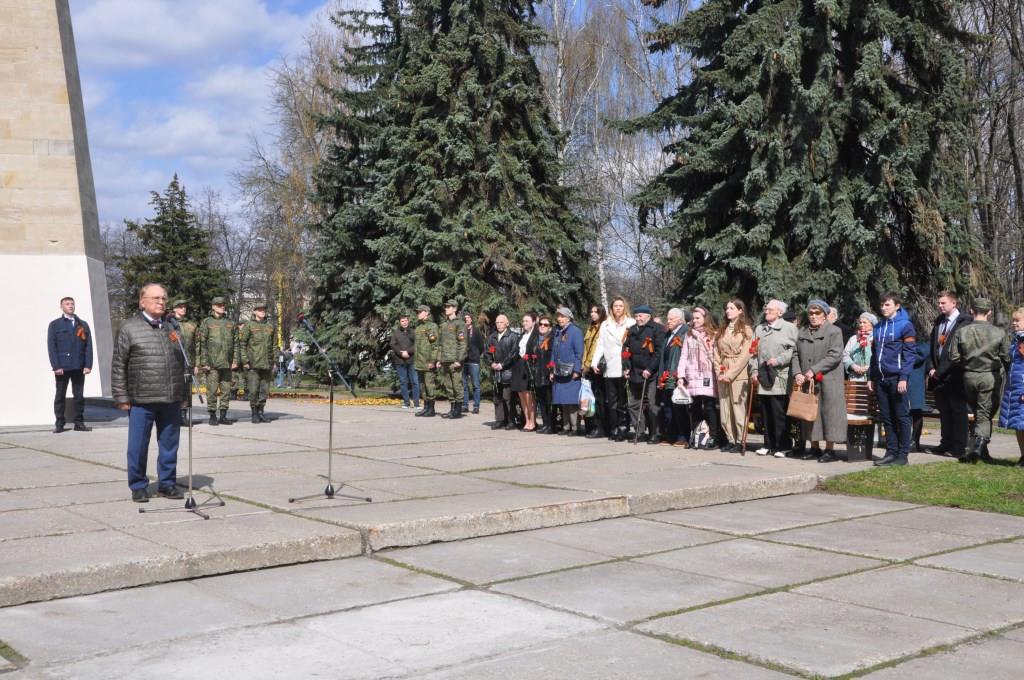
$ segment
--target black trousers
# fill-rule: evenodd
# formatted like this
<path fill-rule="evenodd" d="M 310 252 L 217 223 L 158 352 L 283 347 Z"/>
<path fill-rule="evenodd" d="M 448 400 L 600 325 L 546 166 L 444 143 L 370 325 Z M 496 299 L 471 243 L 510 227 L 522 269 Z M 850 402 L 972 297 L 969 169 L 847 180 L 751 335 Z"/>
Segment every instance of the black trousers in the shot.
<path fill-rule="evenodd" d="M 610 432 L 618 428 L 628 427 L 626 408 L 627 404 L 625 378 L 605 378 L 604 383 L 606 404 L 607 424 Z"/>
<path fill-rule="evenodd" d="M 674 443 L 678 441 L 689 441 L 691 429 L 690 414 L 690 406 L 683 404 L 674 404 L 671 398 L 674 390 L 663 389 L 658 391 L 658 400 L 660 404 L 661 424 L 661 430 L 664 440 Z"/>
<path fill-rule="evenodd" d="M 787 401 L 787 395 L 770 396 L 766 395 L 759 395 L 763 426 L 765 431 L 764 446 L 770 451 L 785 451 L 793 448 L 786 415 Z"/>
<path fill-rule="evenodd" d="M 74 422 L 84 424 L 84 383 L 85 375 L 82 369 L 77 370 L 64 370 L 63 375 L 55 375 L 56 388 L 54 402 L 55 422 L 59 424 L 65 423 L 67 385 L 71 383 L 74 409 Z"/>
<path fill-rule="evenodd" d="M 659 413 L 660 409 L 657 399 L 657 385 L 653 377 L 645 382 L 629 382 L 630 400 L 628 406 L 629 416 L 635 431 L 642 435 L 646 432 L 653 436 L 659 435 L 660 431 Z"/>
<path fill-rule="evenodd" d="M 940 415 L 940 446 L 954 456 L 962 456 L 966 453 L 966 449 L 969 427 L 968 408 L 962 379 L 955 377 L 947 380 L 940 386 L 934 388 L 935 402 Z"/>
<path fill-rule="evenodd" d="M 536 406 L 541 418 L 541 426 L 553 430 L 555 429 L 552 405 L 552 389 L 550 385 L 545 386 L 540 386 L 536 387 Z"/>
<path fill-rule="evenodd" d="M 515 411 L 513 405 L 513 400 L 518 398 L 512 392 L 509 384 L 496 383 L 493 389 L 493 398 L 495 413 L 495 422 L 506 425 L 513 423 L 515 418 Z"/>

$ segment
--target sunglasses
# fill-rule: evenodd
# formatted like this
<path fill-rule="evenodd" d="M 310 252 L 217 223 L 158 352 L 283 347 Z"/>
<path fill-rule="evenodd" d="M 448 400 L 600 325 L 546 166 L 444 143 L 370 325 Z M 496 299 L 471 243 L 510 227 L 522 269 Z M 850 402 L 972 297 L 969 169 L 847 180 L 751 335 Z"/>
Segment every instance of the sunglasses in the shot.
<path fill-rule="evenodd" d="M 537 325 L 544 327 L 549 327 L 550 325 L 550 323 L 546 322 L 541 322 Z"/>

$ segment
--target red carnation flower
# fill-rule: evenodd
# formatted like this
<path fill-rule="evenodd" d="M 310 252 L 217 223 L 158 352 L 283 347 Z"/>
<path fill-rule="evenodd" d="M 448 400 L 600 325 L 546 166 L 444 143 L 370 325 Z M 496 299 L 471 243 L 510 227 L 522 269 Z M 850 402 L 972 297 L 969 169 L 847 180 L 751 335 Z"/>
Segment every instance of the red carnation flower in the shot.
<path fill-rule="evenodd" d="M 824 377 L 823 373 L 819 371 L 815 375 L 815 381 L 819 383 L 823 381 Z"/>
<path fill-rule="evenodd" d="M 867 340 L 861 340 L 860 343 L 859 342 L 861 348 L 866 348 L 868 344 Z"/>
<path fill-rule="evenodd" d="M 759 338 L 755 338 L 751 344 L 749 351 L 751 355 L 755 355 L 757 353 L 759 344 Z"/>
<path fill-rule="evenodd" d="M 555 362 L 553 361 L 549 361 L 546 366 L 546 368 L 550 369 L 554 369 L 555 367 Z"/>
<path fill-rule="evenodd" d="M 631 358 L 632 354 L 628 349 L 624 349 L 622 352 L 622 358 L 627 360 Z"/>
<path fill-rule="evenodd" d="M 726 373 L 727 369 L 727 366 L 723 364 L 719 366 L 720 373 Z"/>
<path fill-rule="evenodd" d="M 489 353 L 493 354 L 496 353 L 496 348 L 493 344 L 489 346 Z"/>

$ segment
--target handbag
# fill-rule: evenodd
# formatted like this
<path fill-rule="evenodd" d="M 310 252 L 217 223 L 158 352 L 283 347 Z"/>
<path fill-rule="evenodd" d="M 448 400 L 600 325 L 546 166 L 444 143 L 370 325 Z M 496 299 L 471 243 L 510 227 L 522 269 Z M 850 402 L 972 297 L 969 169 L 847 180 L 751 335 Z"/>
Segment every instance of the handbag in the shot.
<path fill-rule="evenodd" d="M 806 381 L 803 386 L 794 386 L 793 390 L 790 396 L 789 403 L 787 410 L 787 416 L 799 420 L 812 423 L 817 420 L 819 413 L 819 397 L 816 390 L 813 387 L 813 381 Z"/>
<path fill-rule="evenodd" d="M 555 375 L 562 378 L 569 377 L 574 373 L 574 363 L 570 362 L 556 362 L 555 371 Z"/>
<path fill-rule="evenodd" d="M 706 420 L 702 420 L 697 426 L 692 429 L 688 446 L 692 449 L 704 449 L 711 448 L 713 441 L 712 433 L 710 432 L 710 428 Z"/>
<path fill-rule="evenodd" d="M 682 405 L 688 405 L 692 403 L 692 398 L 683 384 L 682 380 L 678 380 L 672 394 L 671 399 L 673 404 Z"/>

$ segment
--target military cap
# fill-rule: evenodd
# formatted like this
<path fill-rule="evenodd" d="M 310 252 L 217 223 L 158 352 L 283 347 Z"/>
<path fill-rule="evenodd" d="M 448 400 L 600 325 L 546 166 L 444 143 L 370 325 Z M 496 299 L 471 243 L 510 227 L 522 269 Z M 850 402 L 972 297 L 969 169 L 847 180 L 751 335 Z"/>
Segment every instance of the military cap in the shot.
<path fill-rule="evenodd" d="M 253 302 L 253 309 L 266 309 L 267 305 L 265 300 L 260 299 Z"/>
<path fill-rule="evenodd" d="M 458 303 L 453 299 L 449 299 L 449 300 L 445 302 L 445 307 L 458 307 Z"/>
<path fill-rule="evenodd" d="M 226 305 L 226 300 L 223 296 L 218 296 L 211 299 L 211 305 Z"/>
<path fill-rule="evenodd" d="M 172 305 L 171 306 L 172 309 L 181 306 L 187 306 L 188 304 L 186 300 L 184 299 L 179 298 L 179 299 L 174 300 Z"/>
<path fill-rule="evenodd" d="M 976 298 L 971 308 L 976 312 L 989 312 L 993 310 L 993 304 L 989 299 L 985 298 Z"/>
<path fill-rule="evenodd" d="M 417 312 L 425 312 L 430 313 L 431 309 L 428 305 L 419 305 L 416 309 Z"/>

